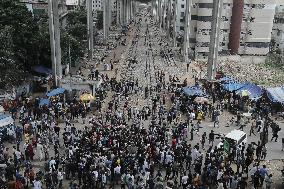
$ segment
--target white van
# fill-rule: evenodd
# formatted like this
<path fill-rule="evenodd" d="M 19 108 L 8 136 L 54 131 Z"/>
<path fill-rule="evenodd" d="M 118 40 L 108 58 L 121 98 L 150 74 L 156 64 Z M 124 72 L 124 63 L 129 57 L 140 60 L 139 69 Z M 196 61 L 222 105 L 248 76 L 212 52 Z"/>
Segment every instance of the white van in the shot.
<path fill-rule="evenodd" d="M 242 145 L 246 145 L 247 141 L 247 134 L 244 132 L 240 130 L 232 130 L 232 131 L 225 135 L 225 137 L 223 139 L 217 146 L 219 149 L 223 144 L 223 140 L 225 140 L 229 143 L 231 147 L 234 146 Z"/>

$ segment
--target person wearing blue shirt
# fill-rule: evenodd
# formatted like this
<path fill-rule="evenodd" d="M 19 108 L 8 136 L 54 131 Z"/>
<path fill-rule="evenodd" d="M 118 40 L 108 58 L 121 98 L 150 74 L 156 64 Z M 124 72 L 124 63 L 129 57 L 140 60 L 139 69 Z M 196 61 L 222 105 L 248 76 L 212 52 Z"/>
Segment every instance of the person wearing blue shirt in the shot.
<path fill-rule="evenodd" d="M 259 169 L 259 171 L 261 178 L 260 176 L 260 181 L 261 187 L 262 187 L 265 177 L 268 176 L 268 172 L 266 168 L 266 165 L 263 165 L 263 167 Z"/>

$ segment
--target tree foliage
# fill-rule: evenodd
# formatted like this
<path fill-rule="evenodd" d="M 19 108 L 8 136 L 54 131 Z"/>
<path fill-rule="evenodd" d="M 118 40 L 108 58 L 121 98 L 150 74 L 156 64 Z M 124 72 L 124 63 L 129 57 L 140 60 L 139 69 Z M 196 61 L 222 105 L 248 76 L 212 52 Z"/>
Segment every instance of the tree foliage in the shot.
<path fill-rule="evenodd" d="M 38 55 L 38 44 L 40 44 L 38 37 L 39 28 L 31 13 L 27 9 L 24 4 L 20 3 L 19 4 L 19 0 L 0 0 L 0 36 L 1 40 L 0 65 L 1 74 L 0 79 L 0 87 L 3 88 L 16 84 L 19 84 L 25 77 L 25 70 L 28 70 L 36 63 Z"/>
<path fill-rule="evenodd" d="M 87 46 L 86 39 L 87 41 L 87 13 L 85 9 L 81 8 L 72 11 L 68 13 L 67 18 L 67 26 L 63 29 L 61 31 L 61 41 L 62 63 L 64 64 L 69 63 L 74 64 L 74 63 L 79 61 L 79 59 L 83 57 Z"/>

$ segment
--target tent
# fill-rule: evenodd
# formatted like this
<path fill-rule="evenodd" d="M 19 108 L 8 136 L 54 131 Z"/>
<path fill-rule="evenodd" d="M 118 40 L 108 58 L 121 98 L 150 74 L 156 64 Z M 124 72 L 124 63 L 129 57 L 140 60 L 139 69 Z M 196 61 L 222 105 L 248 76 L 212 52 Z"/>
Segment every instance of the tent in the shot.
<path fill-rule="evenodd" d="M 58 88 L 56 89 L 55 89 L 46 94 L 48 97 L 55 96 L 61 94 L 65 92 L 65 89 L 63 88 Z"/>
<path fill-rule="evenodd" d="M 40 99 L 39 106 L 42 106 L 47 105 L 47 107 L 50 103 L 49 99 Z"/>
<path fill-rule="evenodd" d="M 218 80 L 218 81 L 222 83 L 232 83 L 236 82 L 235 79 L 229 76 L 225 76 L 221 78 Z"/>
<path fill-rule="evenodd" d="M 0 127 L 4 127 L 9 125 L 13 125 L 14 123 L 14 122 L 13 118 L 9 115 L 4 114 L 0 114 Z"/>
<path fill-rule="evenodd" d="M 52 72 L 52 69 L 50 69 L 40 65 L 32 67 L 32 69 L 33 71 L 38 73 L 41 74 L 46 74 L 46 75 L 50 74 L 51 76 Z"/>
<path fill-rule="evenodd" d="M 205 94 L 202 89 L 198 86 L 194 86 L 190 87 L 186 87 L 182 88 L 183 93 L 188 96 L 200 96 L 198 97 L 206 96 L 206 92 Z"/>
<path fill-rule="evenodd" d="M 243 87 L 236 91 L 238 95 L 239 94 L 242 93 L 244 91 L 248 91 L 249 93 L 248 97 L 252 100 L 256 100 L 260 98 L 261 98 L 261 97 L 263 94 L 263 89 L 260 87 L 254 84 L 248 83 L 246 83 Z"/>
<path fill-rule="evenodd" d="M 246 85 L 243 83 L 232 82 L 230 83 L 221 84 L 222 87 L 226 90 L 232 92 L 232 91 L 236 91 L 244 87 Z"/>
<path fill-rule="evenodd" d="M 277 87 L 273 88 L 268 88 L 266 89 L 268 98 L 273 102 L 282 103 L 284 103 L 284 87 Z"/>

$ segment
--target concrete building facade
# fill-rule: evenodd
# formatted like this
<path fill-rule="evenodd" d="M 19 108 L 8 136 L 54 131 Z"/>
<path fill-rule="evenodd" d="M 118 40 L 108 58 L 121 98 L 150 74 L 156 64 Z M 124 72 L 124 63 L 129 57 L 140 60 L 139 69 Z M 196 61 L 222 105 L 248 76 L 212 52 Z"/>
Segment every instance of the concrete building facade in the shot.
<path fill-rule="evenodd" d="M 244 0 L 243 19 L 241 27 L 240 46 L 238 50 L 239 54 L 248 55 L 266 55 L 269 51 L 269 49 L 274 18 L 276 5 L 276 0 Z"/>
<path fill-rule="evenodd" d="M 92 2 L 93 8 L 92 7 L 93 11 L 103 11 L 103 0 L 93 0 L 93 4 Z"/>
<path fill-rule="evenodd" d="M 271 34 L 273 26 L 273 22 L 277 0 L 240 0 L 236 1 L 232 0 L 223 0 L 222 17 L 219 39 L 219 54 L 229 54 L 252 55 L 266 55 L 269 51 L 269 46 L 271 39 Z M 195 57 L 197 59 L 206 59 L 209 52 L 209 47 L 211 28 L 213 0 L 191 0 L 191 15 L 190 24 L 189 49 L 189 53 L 191 57 Z M 178 0 L 176 26 L 177 36 L 182 35 L 184 29 L 185 15 L 185 8 L 186 0 Z M 173 4 L 175 0 L 172 1 Z"/>
<path fill-rule="evenodd" d="M 273 44 L 272 44 L 275 49 L 280 49 L 280 50 L 284 49 L 284 1 L 277 5 L 275 15 L 274 22 L 273 26 L 272 35 Z"/>

